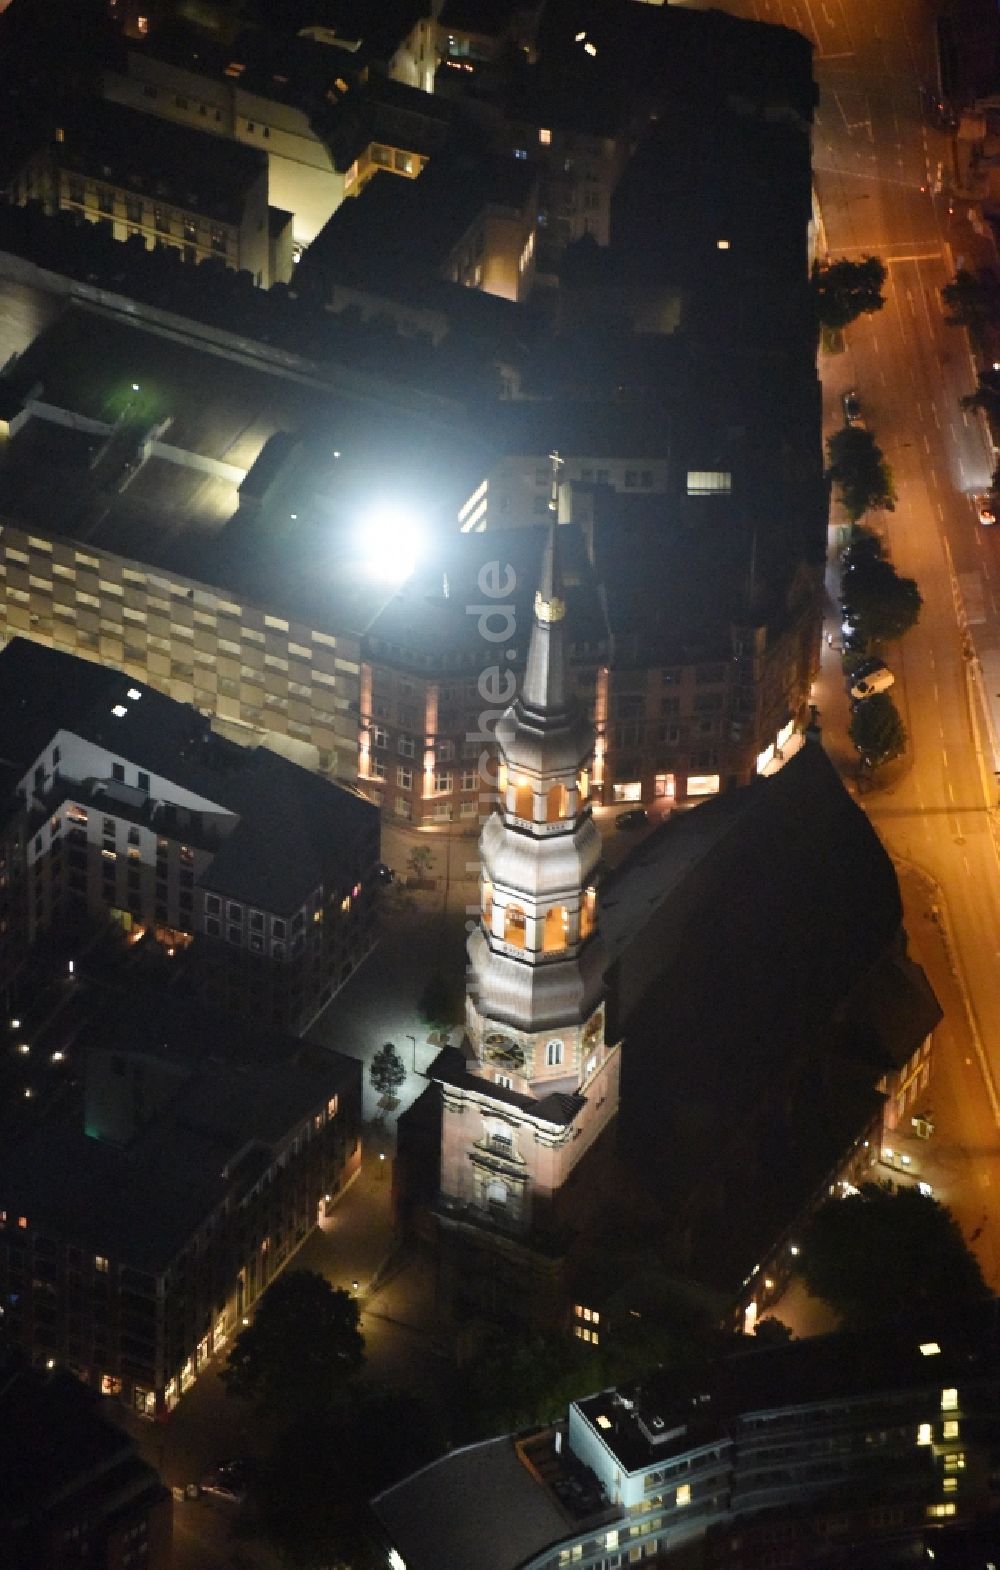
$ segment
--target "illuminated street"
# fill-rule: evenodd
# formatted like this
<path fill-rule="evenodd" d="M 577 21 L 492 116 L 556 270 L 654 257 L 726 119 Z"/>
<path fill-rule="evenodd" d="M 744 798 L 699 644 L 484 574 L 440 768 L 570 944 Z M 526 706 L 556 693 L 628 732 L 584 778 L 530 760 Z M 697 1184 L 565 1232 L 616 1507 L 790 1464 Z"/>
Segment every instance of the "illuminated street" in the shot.
<path fill-rule="evenodd" d="M 885 309 L 848 327 L 845 354 L 821 359 L 826 433 L 842 423 L 842 393 L 857 388 L 868 424 L 892 468 L 899 500 L 886 524 L 893 564 L 918 583 L 924 602 L 920 623 L 889 656 L 900 683 L 895 691 L 910 740 L 906 762 L 890 767 L 863 803 L 900 868 L 912 863 L 939 887 L 942 917 L 953 942 L 960 988 L 937 1036 L 934 1096 L 950 1085 L 966 1148 L 984 1155 L 963 1180 L 956 1170 L 952 1204 L 967 1231 L 973 1230 L 999 1179 L 992 1167 L 998 1148 L 995 1095 L 982 1076 L 979 1053 L 995 1085 L 1000 1083 L 1000 992 L 995 983 L 1000 953 L 1000 858 L 997 847 L 997 786 L 983 709 L 969 710 L 975 680 L 963 647 L 962 613 L 981 665 L 989 672 L 1000 648 L 1000 542 L 978 527 L 969 493 L 988 485 L 992 465 L 978 416 L 961 411 L 958 398 L 976 386 L 965 333 L 945 325 L 939 291 L 968 256 L 971 238 L 961 205 L 948 214 L 949 138 L 922 123 L 919 88 L 934 81 L 932 26 L 935 9 L 919 0 L 874 7 L 862 0 L 813 5 L 807 0 L 751 0 L 723 6 L 732 13 L 795 28 L 815 41 L 820 100 L 814 143 L 814 173 L 830 256 L 880 256 L 888 267 Z M 849 779 L 855 772 L 837 656 L 827 649 L 816 698 L 823 714 L 826 745 Z M 995 1252 L 982 1260 L 994 1287 L 1000 1278 Z"/>

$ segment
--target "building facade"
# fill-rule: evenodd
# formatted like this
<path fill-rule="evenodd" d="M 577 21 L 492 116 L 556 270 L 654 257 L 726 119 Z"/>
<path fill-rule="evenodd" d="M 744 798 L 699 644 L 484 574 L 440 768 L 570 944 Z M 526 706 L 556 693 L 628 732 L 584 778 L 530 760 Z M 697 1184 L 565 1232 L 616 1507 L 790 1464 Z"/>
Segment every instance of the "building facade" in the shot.
<path fill-rule="evenodd" d="M 304 745 L 303 760 L 338 778 L 356 779 L 359 639 L 322 629 L 163 568 L 156 568 L 98 547 L 4 523 L 0 527 L 0 637 L 20 636 L 115 668 L 204 713 L 246 740 L 265 739 L 270 733 Z"/>
<path fill-rule="evenodd" d="M 191 1062 L 191 1041 L 208 1045 L 214 1016 L 191 1016 L 175 1034 L 171 1006 L 150 1001 L 148 1024 L 115 1041 L 115 1049 L 87 1053 L 84 1128 L 55 1114 L 24 1139 L 8 1138 L 0 1169 L 0 1286 L 6 1333 L 36 1364 L 61 1364 L 102 1394 L 116 1396 L 144 1417 L 168 1412 L 238 1332 L 252 1307 L 360 1168 L 361 1065 L 318 1048 L 289 1055 L 287 1042 L 271 1045 L 271 1063 Z M 87 1203 L 66 1205 L 64 1183 Z"/>
<path fill-rule="evenodd" d="M 82 220 L 105 226 L 117 241 L 140 237 L 148 249 L 163 245 L 177 251 L 185 262 L 194 263 L 213 258 L 234 269 L 249 271 L 258 287 L 272 284 L 267 161 L 261 152 L 222 145 L 200 133 L 158 123 L 130 108 L 97 100 L 80 118 L 67 118 L 48 147 L 36 153 L 15 178 L 10 193 L 15 201 L 40 200 L 49 212 L 69 212 Z"/>

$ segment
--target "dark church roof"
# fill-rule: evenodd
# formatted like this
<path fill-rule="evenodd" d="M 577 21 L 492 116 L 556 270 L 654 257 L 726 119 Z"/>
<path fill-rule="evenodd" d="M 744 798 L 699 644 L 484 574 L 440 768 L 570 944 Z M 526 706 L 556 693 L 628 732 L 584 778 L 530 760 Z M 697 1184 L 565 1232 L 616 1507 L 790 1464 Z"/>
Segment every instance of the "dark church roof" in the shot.
<path fill-rule="evenodd" d="M 732 1288 L 807 1201 L 882 1104 L 874 1085 L 889 1061 L 904 1061 L 941 1016 L 920 971 L 904 961 L 901 902 L 893 868 L 870 823 L 849 796 L 820 745 L 807 744 L 778 774 L 668 820 L 618 870 L 604 889 L 601 924 L 611 961 L 608 991 L 618 1033 L 624 1036 L 619 1142 L 624 1154 L 672 1211 L 705 1218 L 705 1226 L 693 1225 L 695 1266 Z M 869 999 L 891 980 L 895 1000 L 893 1032 L 884 1038 Z M 698 1235 L 711 1236 L 711 1257 L 698 1258 Z"/>

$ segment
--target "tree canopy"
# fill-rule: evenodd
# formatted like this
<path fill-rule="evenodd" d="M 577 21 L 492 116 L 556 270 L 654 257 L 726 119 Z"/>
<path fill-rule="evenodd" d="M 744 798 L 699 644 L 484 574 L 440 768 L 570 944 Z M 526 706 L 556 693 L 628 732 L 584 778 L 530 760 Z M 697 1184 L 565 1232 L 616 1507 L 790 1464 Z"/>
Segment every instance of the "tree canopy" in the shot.
<path fill-rule="evenodd" d="M 422 1019 L 431 1026 L 439 1027 L 455 1024 L 463 1015 L 464 996 L 452 978 L 437 969 L 429 978 L 422 992 L 417 1006 Z"/>
<path fill-rule="evenodd" d="M 915 580 L 898 575 L 891 563 L 881 558 L 867 557 L 853 564 L 841 574 L 842 602 L 861 639 L 867 644 L 900 638 L 917 623 L 923 602 Z"/>
<path fill-rule="evenodd" d="M 358 1304 L 346 1291 L 332 1287 L 321 1275 L 306 1270 L 287 1270 L 266 1290 L 251 1324 L 236 1337 L 221 1377 L 230 1396 L 255 1401 L 266 1412 L 281 1417 L 327 1407 L 342 1397 L 352 1378 L 364 1364 L 364 1340 L 359 1328 Z"/>
<path fill-rule="evenodd" d="M 877 693 L 856 705 L 852 714 L 849 731 L 850 739 L 867 767 L 876 768 L 898 756 L 905 750 L 907 736 L 899 713 L 889 693 Z"/>
<path fill-rule="evenodd" d="M 946 311 L 945 320 L 948 325 L 965 327 L 978 345 L 984 344 L 989 329 L 1000 324 L 1000 277 L 994 269 L 985 268 L 972 271 L 960 269 L 953 280 L 943 287 L 941 292 Z"/>
<path fill-rule="evenodd" d="M 251 1480 L 246 1526 L 269 1539 L 292 1565 L 307 1567 L 350 1566 L 350 1570 L 381 1570 L 385 1556 L 373 1553 L 367 1530 L 367 1502 L 373 1495 L 432 1460 L 445 1446 L 432 1417 L 415 1397 L 380 1387 L 357 1386 L 343 1410 L 321 1411 L 291 1423 L 276 1438 Z"/>
<path fill-rule="evenodd" d="M 848 1329 L 865 1329 L 887 1321 L 911 1321 L 935 1310 L 951 1312 L 959 1305 L 990 1296 L 977 1261 L 966 1245 L 956 1221 L 943 1204 L 911 1187 L 893 1192 L 876 1184 L 865 1184 L 857 1194 L 825 1202 L 816 1213 L 801 1244 L 800 1271 L 808 1292 L 829 1304 Z"/>
<path fill-rule="evenodd" d="M 406 1079 L 406 1068 L 393 1043 L 387 1041 L 375 1054 L 370 1065 L 370 1077 L 373 1088 L 381 1095 L 392 1096 Z"/>
<path fill-rule="evenodd" d="M 869 509 L 893 511 L 896 499 L 891 470 L 871 433 L 862 427 L 845 426 L 834 433 L 827 441 L 829 461 L 826 477 L 838 486 L 841 501 L 851 521 L 856 522 Z"/>
<path fill-rule="evenodd" d="M 961 406 L 966 410 L 981 409 L 993 420 L 1000 419 L 1000 371 L 988 369 L 978 371 L 977 389 L 972 393 L 964 396 L 960 399 Z"/>
<path fill-rule="evenodd" d="M 832 329 L 842 329 L 862 314 L 871 314 L 881 309 L 885 302 L 883 291 L 886 277 L 885 265 L 876 257 L 870 256 L 857 261 L 843 259 L 814 265 L 812 281 L 818 316 L 822 326 Z"/>

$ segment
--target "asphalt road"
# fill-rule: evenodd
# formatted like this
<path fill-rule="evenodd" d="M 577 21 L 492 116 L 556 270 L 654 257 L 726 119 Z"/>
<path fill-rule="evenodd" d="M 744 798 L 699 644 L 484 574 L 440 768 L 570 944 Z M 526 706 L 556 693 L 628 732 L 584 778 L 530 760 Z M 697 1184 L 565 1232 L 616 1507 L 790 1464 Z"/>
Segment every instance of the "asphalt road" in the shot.
<path fill-rule="evenodd" d="M 813 39 L 820 101 L 814 144 L 814 171 L 829 252 L 835 256 L 880 255 L 888 268 L 886 308 L 848 328 L 845 353 L 821 360 L 827 434 L 841 422 L 842 391 L 857 387 L 867 420 L 893 469 L 899 498 L 896 513 L 882 521 L 897 570 L 916 578 L 925 602 L 920 623 L 889 657 L 899 679 L 895 693 L 910 737 L 908 756 L 863 803 L 899 868 L 921 872 L 936 904 L 957 987 L 936 1046 L 935 1076 L 959 1120 L 953 1147 L 961 1152 L 948 1200 L 973 1233 L 988 1209 L 990 1229 L 1000 1223 L 1000 1204 L 993 1200 L 999 1144 L 995 1085 L 1000 1087 L 1000 858 L 997 847 L 997 782 L 989 708 L 1000 696 L 1000 538 L 978 526 L 969 493 L 987 485 L 992 464 L 978 417 L 962 412 L 958 400 L 976 384 L 965 333 L 945 325 L 939 293 L 969 249 L 969 231 L 961 203 L 949 212 L 951 154 L 948 138 L 922 121 L 919 87 L 933 81 L 933 5 L 923 0 L 736 0 L 723 0 L 724 10 L 797 29 Z M 850 774 L 847 715 L 836 657 L 827 651 L 818 690 L 828 748 Z M 980 1256 L 995 1286 L 1000 1283 L 993 1243 Z"/>

